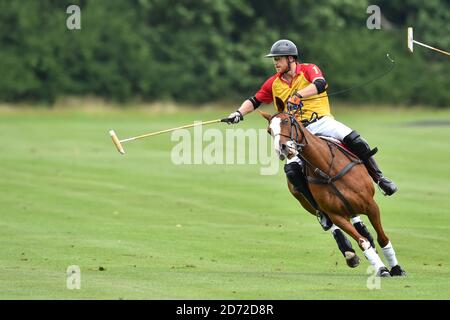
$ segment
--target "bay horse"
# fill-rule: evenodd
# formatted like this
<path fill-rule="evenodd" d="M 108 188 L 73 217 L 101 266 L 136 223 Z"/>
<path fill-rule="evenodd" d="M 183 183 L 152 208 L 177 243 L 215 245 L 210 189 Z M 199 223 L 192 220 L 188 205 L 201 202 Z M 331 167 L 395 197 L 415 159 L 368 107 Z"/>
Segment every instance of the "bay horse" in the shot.
<path fill-rule="evenodd" d="M 372 266 L 377 270 L 377 277 L 401 276 L 407 275 L 398 263 L 395 252 L 389 239 L 386 235 L 382 227 L 379 208 L 374 199 L 375 189 L 371 178 L 361 160 L 342 147 L 314 135 L 306 129 L 296 118 L 296 114 L 284 112 L 281 111 L 273 115 L 263 112 L 259 112 L 269 123 L 268 130 L 274 140 L 274 148 L 281 160 L 297 155 L 304 163 L 310 190 L 321 210 L 327 213 L 332 222 L 355 240 Z M 356 229 L 349 220 L 359 214 L 367 215 L 377 235 L 377 241 L 391 268 L 390 272 L 386 267 L 375 250 L 366 237 L 362 236 Z M 293 194 L 309 212 L 313 213 L 314 209 L 301 197 L 297 197 L 291 185 L 290 190 Z"/>

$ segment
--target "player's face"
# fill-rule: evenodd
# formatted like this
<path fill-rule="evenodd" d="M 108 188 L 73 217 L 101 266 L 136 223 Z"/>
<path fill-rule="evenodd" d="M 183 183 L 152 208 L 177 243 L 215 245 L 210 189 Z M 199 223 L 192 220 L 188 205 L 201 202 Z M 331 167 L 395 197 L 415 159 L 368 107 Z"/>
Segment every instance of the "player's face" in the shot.
<path fill-rule="evenodd" d="M 288 69 L 288 62 L 287 57 L 282 56 L 278 56 L 273 58 L 274 66 L 277 72 L 281 72 L 283 73 L 287 71 Z"/>

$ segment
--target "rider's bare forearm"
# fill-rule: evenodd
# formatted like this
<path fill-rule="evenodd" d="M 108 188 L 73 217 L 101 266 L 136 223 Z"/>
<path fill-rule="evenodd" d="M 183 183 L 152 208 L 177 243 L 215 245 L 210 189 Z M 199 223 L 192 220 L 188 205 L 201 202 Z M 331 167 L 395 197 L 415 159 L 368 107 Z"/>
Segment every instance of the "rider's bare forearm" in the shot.
<path fill-rule="evenodd" d="M 318 93 L 317 88 L 315 84 L 312 83 L 310 84 L 304 88 L 301 89 L 296 92 L 301 95 L 304 98 L 312 96 L 317 94 Z"/>
<path fill-rule="evenodd" d="M 254 111 L 254 107 L 253 105 L 249 100 L 245 100 L 239 108 L 238 110 L 244 115 L 253 111 Z"/>

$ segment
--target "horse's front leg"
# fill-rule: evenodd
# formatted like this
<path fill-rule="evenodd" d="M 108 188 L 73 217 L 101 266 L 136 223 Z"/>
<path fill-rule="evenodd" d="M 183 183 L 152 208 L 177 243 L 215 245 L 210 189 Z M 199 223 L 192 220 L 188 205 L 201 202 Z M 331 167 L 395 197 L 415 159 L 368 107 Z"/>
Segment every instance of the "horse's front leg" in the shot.
<path fill-rule="evenodd" d="M 355 216 L 350 219 L 353 225 L 358 232 L 360 234 L 368 240 L 373 248 L 375 248 L 375 245 L 374 240 L 372 236 L 366 226 L 361 219 L 360 216 Z"/>
<path fill-rule="evenodd" d="M 346 260 L 347 265 L 352 268 L 358 267 L 360 260 L 353 248 L 351 243 L 339 227 L 336 226 L 326 214 L 322 212 L 318 215 L 316 214 L 316 210 L 312 207 L 308 200 L 299 192 L 295 189 L 293 185 L 288 181 L 288 187 L 292 195 L 297 199 L 304 209 L 322 221 L 318 220 L 324 231 L 330 231 L 337 244 L 339 249 Z"/>

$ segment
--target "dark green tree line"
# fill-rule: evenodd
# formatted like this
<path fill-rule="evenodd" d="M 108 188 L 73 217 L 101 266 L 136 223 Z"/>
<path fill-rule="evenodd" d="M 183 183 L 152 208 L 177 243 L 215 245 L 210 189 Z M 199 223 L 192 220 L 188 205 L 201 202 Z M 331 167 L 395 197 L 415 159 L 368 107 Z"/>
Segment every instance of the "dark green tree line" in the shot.
<path fill-rule="evenodd" d="M 169 99 L 182 103 L 199 103 L 215 100 L 239 100 L 253 94 L 273 71 L 272 62 L 264 57 L 273 42 L 280 38 L 288 38 L 297 43 L 302 61 L 315 63 L 321 67 L 329 83 L 329 92 L 341 90 L 370 79 L 389 67 L 386 52 L 396 60 L 396 67 L 392 73 L 377 82 L 332 99 L 358 103 L 423 104 L 441 106 L 450 106 L 450 93 L 448 82 L 449 66 L 448 57 L 418 47 L 412 56 L 406 49 L 406 27 L 411 24 L 421 41 L 446 49 L 450 48 L 449 1 L 441 0 L 374 1 L 381 9 L 383 21 L 381 30 L 369 30 L 366 26 L 368 0 L 281 0 L 277 1 L 211 0 L 77 0 L 69 1 L 47 0 L 0 0 L 0 101 L 20 102 L 39 101 L 53 102 L 57 97 L 93 95 L 120 101 L 135 99 L 150 101 Z M 81 7 L 81 30 L 68 30 L 66 26 L 66 7 L 75 3 Z"/>

